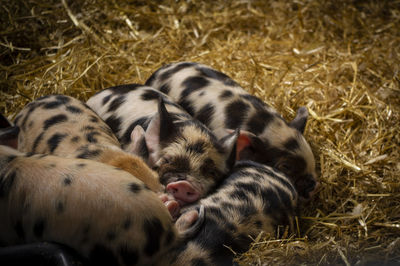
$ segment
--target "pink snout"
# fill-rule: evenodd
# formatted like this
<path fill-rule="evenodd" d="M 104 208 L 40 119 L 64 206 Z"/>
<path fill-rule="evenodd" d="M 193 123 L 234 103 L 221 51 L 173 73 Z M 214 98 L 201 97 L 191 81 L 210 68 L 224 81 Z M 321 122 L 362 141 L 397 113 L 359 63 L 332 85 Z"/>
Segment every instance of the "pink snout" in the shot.
<path fill-rule="evenodd" d="M 184 181 L 180 181 L 169 183 L 166 187 L 167 192 L 171 193 L 174 197 L 180 204 L 181 205 L 185 205 L 185 204 L 194 202 L 198 200 L 200 196 L 200 194 L 192 185 L 192 184 L 187 181 L 182 180 Z"/>

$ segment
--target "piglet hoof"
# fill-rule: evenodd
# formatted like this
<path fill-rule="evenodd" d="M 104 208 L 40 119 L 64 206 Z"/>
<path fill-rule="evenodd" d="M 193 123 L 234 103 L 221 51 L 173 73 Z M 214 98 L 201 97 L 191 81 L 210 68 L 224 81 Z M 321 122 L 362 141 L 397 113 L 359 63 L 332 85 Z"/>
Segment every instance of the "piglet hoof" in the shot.
<path fill-rule="evenodd" d="M 169 200 L 165 202 L 164 203 L 171 215 L 174 220 L 179 216 L 180 212 L 180 207 L 178 202 L 174 200 Z"/>
<path fill-rule="evenodd" d="M 180 206 L 178 202 L 170 195 L 164 193 L 164 194 L 159 195 L 160 200 L 162 201 L 167 208 L 170 213 L 170 214 L 174 220 L 179 216 L 180 212 Z"/>

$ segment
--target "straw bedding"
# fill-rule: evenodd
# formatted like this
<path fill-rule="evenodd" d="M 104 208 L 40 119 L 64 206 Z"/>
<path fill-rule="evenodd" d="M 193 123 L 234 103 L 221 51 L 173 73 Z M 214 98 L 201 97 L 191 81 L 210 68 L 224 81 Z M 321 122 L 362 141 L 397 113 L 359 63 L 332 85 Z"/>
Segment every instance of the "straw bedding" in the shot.
<path fill-rule="evenodd" d="M 40 96 L 53 93 L 67 94 L 85 100 L 101 88 L 126 83 L 143 83 L 154 70 L 166 63 L 177 61 L 194 61 L 207 64 L 231 76 L 246 89 L 277 109 L 288 120 L 292 119 L 298 106 L 308 106 L 310 117 L 305 134 L 313 149 L 318 166 L 320 188 L 316 196 L 303 206 L 299 219 L 297 235 L 287 235 L 281 240 L 261 233 L 248 252 L 237 256 L 241 265 L 333 264 L 348 265 L 400 264 L 400 156 L 399 152 L 400 136 L 400 80 L 399 76 L 400 56 L 400 1 L 329 1 L 307 0 L 285 1 L 127 1 L 105 0 L 67 1 L 14 0 L 2 2 L 0 9 L 0 111 L 11 119 L 28 102 Z"/>

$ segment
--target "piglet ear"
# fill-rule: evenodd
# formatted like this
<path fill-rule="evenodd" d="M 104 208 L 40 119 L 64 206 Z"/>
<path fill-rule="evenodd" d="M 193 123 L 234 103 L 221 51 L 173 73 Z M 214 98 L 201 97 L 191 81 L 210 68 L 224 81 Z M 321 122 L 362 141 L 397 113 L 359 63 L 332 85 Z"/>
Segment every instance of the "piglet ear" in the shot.
<path fill-rule="evenodd" d="M 239 136 L 237 140 L 237 145 L 236 160 L 256 160 L 256 154 L 260 152 L 264 147 L 264 144 L 262 140 L 253 133 L 244 130 L 240 130 L 240 132 Z"/>
<path fill-rule="evenodd" d="M 146 161 L 148 160 L 149 153 L 146 144 L 145 136 L 145 132 L 141 125 L 137 125 L 131 133 L 131 139 L 129 145 L 124 148 L 127 152 L 137 155 L 141 157 Z"/>
<path fill-rule="evenodd" d="M 12 127 L 12 125 L 9 121 L 4 115 L 0 114 L 0 127 L 1 129 L 5 128 Z"/>
<path fill-rule="evenodd" d="M 308 112 L 307 108 L 303 106 L 304 107 L 300 107 L 297 111 L 296 117 L 289 123 L 289 126 L 296 129 L 300 132 L 303 133 L 305 128 L 308 116 Z"/>
<path fill-rule="evenodd" d="M 164 101 L 162 97 L 159 97 L 158 108 L 158 112 L 160 121 L 159 124 L 159 137 L 160 143 L 164 142 L 168 142 L 175 132 L 175 128 L 172 117 L 171 116 L 168 112 L 165 106 Z"/>
<path fill-rule="evenodd" d="M 239 128 L 234 131 L 232 130 L 228 130 L 229 134 L 223 137 L 220 141 L 228 155 L 228 157 L 226 161 L 226 164 L 229 169 L 232 168 L 236 160 L 237 146 L 237 142 L 240 132 Z"/>
<path fill-rule="evenodd" d="M 18 138 L 19 130 L 20 130 L 18 126 L 11 126 L 13 127 L 3 128 L 0 129 L 0 145 L 4 145 L 17 149 L 18 145 Z"/>
<path fill-rule="evenodd" d="M 163 99 L 160 96 L 158 104 L 158 112 L 151 120 L 145 133 L 145 140 L 146 144 L 149 154 L 149 165 L 154 166 L 156 162 L 160 159 L 160 155 L 161 145 L 164 142 L 169 141 L 172 135 L 175 131 L 175 127 L 173 123 L 172 119 L 165 107 Z"/>
<path fill-rule="evenodd" d="M 178 219 L 175 224 L 176 227 L 180 236 L 187 239 L 193 237 L 193 235 L 197 233 L 201 227 L 205 219 L 205 214 L 204 205 L 199 205 L 201 206 L 193 210 L 188 211 L 182 214 Z"/>
<path fill-rule="evenodd" d="M 18 145 L 18 135 L 20 130 L 18 126 L 13 126 L 10 122 L 4 115 L 0 114 L 0 145 L 4 145 L 17 149 Z"/>

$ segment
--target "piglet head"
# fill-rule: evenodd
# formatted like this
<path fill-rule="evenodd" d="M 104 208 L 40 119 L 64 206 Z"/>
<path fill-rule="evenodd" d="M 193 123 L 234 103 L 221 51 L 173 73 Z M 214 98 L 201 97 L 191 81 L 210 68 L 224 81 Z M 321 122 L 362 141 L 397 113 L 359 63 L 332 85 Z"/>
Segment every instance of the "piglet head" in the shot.
<path fill-rule="evenodd" d="M 223 138 L 219 140 L 203 125 L 199 122 L 194 120 L 180 120 L 168 112 L 165 106 L 162 98 L 160 98 L 158 104 L 158 112 L 150 121 L 146 130 L 137 127 L 132 134 L 132 140 L 137 139 L 137 145 L 132 145 L 133 149 L 137 151 L 142 150 L 143 143 L 145 143 L 148 155 L 147 161 L 150 166 L 158 171 L 161 184 L 165 185 L 168 192 L 175 197 L 181 206 L 191 203 L 196 201 L 215 187 L 230 171 L 235 161 L 237 139 L 239 134 L 238 130 L 232 132 Z"/>

